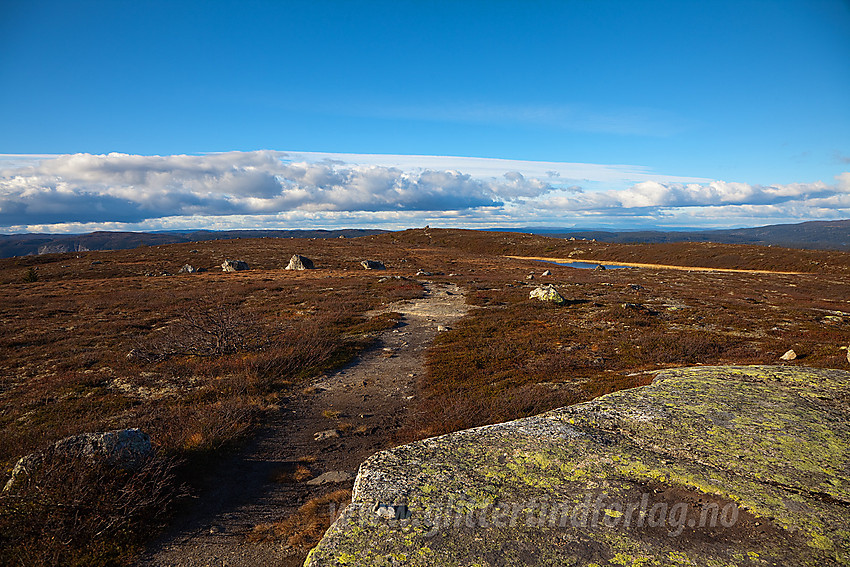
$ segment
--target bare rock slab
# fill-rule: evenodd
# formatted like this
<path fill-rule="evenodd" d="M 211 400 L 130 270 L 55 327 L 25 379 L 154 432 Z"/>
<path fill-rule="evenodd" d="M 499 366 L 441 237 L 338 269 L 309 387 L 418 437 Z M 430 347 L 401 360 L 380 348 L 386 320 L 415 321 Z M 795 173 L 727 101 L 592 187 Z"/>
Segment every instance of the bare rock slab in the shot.
<path fill-rule="evenodd" d="M 309 567 L 340 565 L 701 565 L 850 565 L 850 371 L 781 366 L 679 368 L 660 372 L 651 385 L 613 393 L 590 401 L 521 420 L 458 432 L 378 452 L 360 466 L 351 502 L 307 559 Z"/>

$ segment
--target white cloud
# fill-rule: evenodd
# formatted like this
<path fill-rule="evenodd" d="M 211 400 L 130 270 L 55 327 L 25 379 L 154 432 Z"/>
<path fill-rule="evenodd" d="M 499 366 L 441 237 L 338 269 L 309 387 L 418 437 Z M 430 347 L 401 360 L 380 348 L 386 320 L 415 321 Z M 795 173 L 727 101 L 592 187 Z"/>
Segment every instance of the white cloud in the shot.
<path fill-rule="evenodd" d="M 427 224 L 468 227 L 549 225 L 554 226 L 624 224 L 653 224 L 724 225 L 746 217 L 748 225 L 790 220 L 850 217 L 850 173 L 841 173 L 833 186 L 822 182 L 764 186 L 689 177 L 663 176 L 637 166 L 542 162 L 460 157 L 371 155 L 258 151 L 197 155 L 145 156 L 124 154 L 40 156 L 0 156 L 0 230 L 7 232 L 32 231 L 144 230 L 190 228 L 252 228 L 366 226 L 397 228 Z"/>

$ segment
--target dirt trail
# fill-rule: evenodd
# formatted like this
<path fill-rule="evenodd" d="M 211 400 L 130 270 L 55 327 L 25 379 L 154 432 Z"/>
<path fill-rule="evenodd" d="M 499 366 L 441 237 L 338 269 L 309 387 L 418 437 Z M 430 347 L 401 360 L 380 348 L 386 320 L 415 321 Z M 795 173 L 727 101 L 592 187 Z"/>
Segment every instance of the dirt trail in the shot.
<path fill-rule="evenodd" d="M 467 312 L 463 294 L 456 285 L 424 282 L 426 292 L 423 298 L 395 303 L 377 312 L 400 312 L 404 317 L 398 326 L 383 333 L 377 345 L 344 368 L 315 380 L 312 394 L 300 394 L 286 404 L 242 453 L 229 458 L 195 505 L 175 521 L 171 529 L 136 563 L 141 566 L 214 566 L 301 565 L 305 556 L 280 543 L 251 543 L 245 539 L 255 525 L 283 520 L 308 499 L 338 488 L 350 488 L 354 481 L 313 487 L 300 483 L 281 484 L 271 481 L 275 474 L 307 454 L 317 459 L 310 467 L 315 476 L 330 471 L 343 471 L 355 474 L 361 462 L 372 453 L 386 447 L 393 433 L 403 421 L 407 407 L 416 393 L 416 382 L 424 372 L 424 354 L 441 325 L 448 326 Z M 316 441 L 314 433 L 341 427 L 350 430 L 339 437 Z"/>
<path fill-rule="evenodd" d="M 750 269 L 717 268 L 690 266 L 684 266 L 657 264 L 625 262 L 614 260 L 603 260 L 580 257 L 568 258 L 534 257 L 510 256 L 505 256 L 509 258 L 521 260 L 533 260 L 560 263 L 566 263 L 577 262 L 593 264 L 614 264 L 622 266 L 642 268 L 664 269 L 684 271 L 715 272 L 762 274 L 797 275 L 807 275 L 803 272 L 777 271 L 768 270 Z"/>

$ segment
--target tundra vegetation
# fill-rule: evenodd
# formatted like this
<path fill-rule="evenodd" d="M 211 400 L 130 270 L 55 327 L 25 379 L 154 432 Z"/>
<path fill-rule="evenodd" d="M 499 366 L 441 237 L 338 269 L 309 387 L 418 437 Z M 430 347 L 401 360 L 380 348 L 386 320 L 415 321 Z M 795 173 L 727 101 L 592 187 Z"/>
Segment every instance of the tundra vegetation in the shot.
<path fill-rule="evenodd" d="M 157 451 L 139 472 L 115 471 L 98 463 L 48 455 L 51 464 L 21 492 L 0 495 L 0 564 L 118 564 L 129 561 L 147 539 L 164 525 L 176 500 L 195 491 L 198 477 L 224 452 L 236 450 L 270 413 L 282 411 L 315 376 L 346 363 L 397 321 L 392 315 L 370 316 L 370 310 L 423 293 L 414 275 L 419 269 L 433 274 L 426 279 L 457 283 L 474 309 L 452 329 L 440 333 L 427 354 L 427 373 L 421 378 L 418 395 L 392 445 L 474 426 L 524 417 L 650 382 L 649 370 L 699 364 L 775 364 L 789 348 L 798 353 L 793 365 L 846 369 L 850 329 L 850 253 L 696 243 L 640 245 L 608 244 L 517 234 L 428 229 L 344 239 L 248 239 L 153 246 L 121 251 L 48 254 L 0 260 L 0 319 L 0 464 L 6 479 L 20 456 L 47 449 L 55 441 L 77 433 L 137 427 L 149 434 Z M 799 273 L 728 273 L 654 269 L 582 270 L 512 258 L 507 255 L 601 260 Z M 312 545 L 328 522 L 310 519 L 324 510 L 317 503 L 271 534 Z M 528 298 L 534 286 L 551 283 L 566 300 L 561 306 Z M 285 271 L 284 267 L 295 252 L 313 259 L 315 270 Z M 251 270 L 223 274 L 218 266 L 229 257 L 246 261 Z M 359 266 L 363 259 L 381 260 L 388 270 L 374 273 Z M 322 502 L 339 501 L 345 494 L 337 488 L 318 495 Z M 175 275 L 186 263 L 209 271 Z M 293 473 L 287 483 L 309 477 Z"/>

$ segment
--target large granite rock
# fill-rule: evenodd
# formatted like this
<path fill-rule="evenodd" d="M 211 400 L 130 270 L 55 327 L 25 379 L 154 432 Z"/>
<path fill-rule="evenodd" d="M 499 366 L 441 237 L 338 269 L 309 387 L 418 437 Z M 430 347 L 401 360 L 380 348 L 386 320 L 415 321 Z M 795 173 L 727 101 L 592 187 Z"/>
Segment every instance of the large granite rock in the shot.
<path fill-rule="evenodd" d="M 311 259 L 301 255 L 294 254 L 285 268 L 285 270 L 303 270 L 314 269 L 314 264 Z"/>
<path fill-rule="evenodd" d="M 249 269 L 249 265 L 245 262 L 241 260 L 233 260 L 227 259 L 222 263 L 221 267 L 224 272 L 231 272 L 247 270 Z"/>
<path fill-rule="evenodd" d="M 838 565 L 850 563 L 850 371 L 755 366 L 677 369 L 660 372 L 650 386 L 622 391 L 530 418 L 458 432 L 379 452 L 363 463 L 355 482 L 353 500 L 307 559 L 306 565 L 439 565 L 443 566 L 570 565 Z"/>
<path fill-rule="evenodd" d="M 530 292 L 529 297 L 531 299 L 537 298 L 541 301 L 546 301 L 551 302 L 557 305 L 562 305 L 565 303 L 565 299 L 560 295 L 553 285 L 550 284 L 545 286 L 539 286 Z"/>
<path fill-rule="evenodd" d="M 369 270 L 385 270 L 385 265 L 381 261 L 369 260 L 364 260 L 360 262 L 360 263 L 363 268 Z"/>

